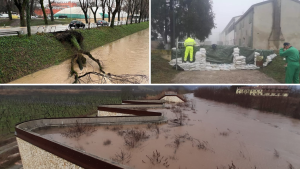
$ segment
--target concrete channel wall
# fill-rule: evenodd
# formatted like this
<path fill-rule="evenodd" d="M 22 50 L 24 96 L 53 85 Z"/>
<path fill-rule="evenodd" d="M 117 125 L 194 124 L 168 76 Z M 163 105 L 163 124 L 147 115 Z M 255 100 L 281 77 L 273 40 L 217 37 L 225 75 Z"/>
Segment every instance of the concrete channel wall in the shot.
<path fill-rule="evenodd" d="M 125 105 L 126 108 L 119 108 L 123 106 L 107 106 L 103 105 L 98 107 L 98 110 L 113 113 L 115 112 L 123 115 L 121 116 L 90 117 L 70 118 L 63 118 L 41 119 L 29 121 L 16 125 L 16 135 L 20 153 L 24 169 L 47 168 L 82 169 L 80 168 L 94 169 L 98 168 L 117 169 L 131 169 L 129 167 L 116 163 L 108 159 L 104 159 L 66 145 L 60 143 L 53 140 L 49 140 L 38 134 L 33 132 L 34 129 L 53 126 L 71 126 L 76 124 L 77 122 L 89 125 L 103 125 L 126 124 L 156 123 L 164 123 L 166 120 L 162 113 L 156 112 L 150 112 L 142 110 L 134 110 L 128 109 L 128 105 Z M 153 107 L 158 107 L 154 103 Z"/>

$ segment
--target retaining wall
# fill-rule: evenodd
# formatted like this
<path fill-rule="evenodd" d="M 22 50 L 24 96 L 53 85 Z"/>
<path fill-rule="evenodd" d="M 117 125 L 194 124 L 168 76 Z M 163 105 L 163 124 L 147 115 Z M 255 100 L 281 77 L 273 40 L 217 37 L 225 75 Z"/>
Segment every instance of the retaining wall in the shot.
<path fill-rule="evenodd" d="M 107 117 L 92 117 L 70 118 L 57 118 L 33 120 L 15 125 L 16 135 L 20 153 L 24 169 L 47 168 L 82 169 L 80 168 L 95 169 L 101 168 L 110 169 L 131 169 L 129 167 L 116 163 L 108 159 L 104 159 L 99 157 L 60 143 L 53 140 L 49 140 L 38 134 L 33 132 L 34 129 L 53 126 L 68 126 L 75 125 L 76 122 L 88 125 L 96 125 L 119 124 L 146 123 L 162 123 L 167 122 L 162 113 L 157 112 L 151 112 L 140 110 L 136 110 L 117 108 L 111 106 L 98 106 L 98 110 L 109 113 L 115 113 L 122 114 L 122 116 Z M 123 106 L 115 106 L 119 108 Z"/>

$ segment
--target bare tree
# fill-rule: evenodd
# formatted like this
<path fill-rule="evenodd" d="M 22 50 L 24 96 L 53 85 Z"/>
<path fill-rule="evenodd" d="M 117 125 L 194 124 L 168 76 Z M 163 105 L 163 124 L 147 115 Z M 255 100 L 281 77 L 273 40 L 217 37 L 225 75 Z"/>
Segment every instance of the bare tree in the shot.
<path fill-rule="evenodd" d="M 54 21 L 54 17 L 52 4 L 54 1 L 51 2 L 51 0 L 48 0 L 50 12 L 51 12 L 51 21 Z"/>
<path fill-rule="evenodd" d="M 8 12 L 9 18 L 11 21 L 12 19 L 11 9 L 12 3 L 11 5 L 11 0 L 5 0 L 3 1 L 7 4 L 5 4 Z"/>
<path fill-rule="evenodd" d="M 27 0 L 14 0 L 14 2 L 19 11 L 20 15 L 20 26 L 23 27 L 25 26 L 25 22 L 24 11 L 26 6 Z"/>
<path fill-rule="evenodd" d="M 101 0 L 99 0 L 99 4 L 98 5 L 98 0 L 94 0 L 96 1 L 90 3 L 90 8 L 94 16 L 94 22 L 96 23 L 97 22 L 96 19 L 96 13 L 99 7 L 100 3 Z M 93 10 L 93 6 L 97 7 L 96 8 L 95 11 Z"/>
<path fill-rule="evenodd" d="M 89 0 L 79 0 L 80 5 L 83 12 L 85 16 L 85 20 L 87 24 L 88 22 L 87 13 L 89 6 Z"/>
<path fill-rule="evenodd" d="M 129 14 L 131 10 L 131 6 L 133 5 L 131 5 L 133 2 L 133 0 L 125 0 L 125 4 L 126 2 L 125 8 L 127 8 L 127 14 L 126 25 L 128 25 Z"/>
<path fill-rule="evenodd" d="M 31 19 L 30 12 L 29 0 L 27 0 L 26 13 L 27 28 L 27 34 L 29 38 L 31 35 L 31 26 L 30 28 L 31 24 L 30 26 Z"/>
<path fill-rule="evenodd" d="M 46 14 L 44 6 L 44 0 L 39 0 L 41 7 L 41 8 L 43 12 L 44 19 L 45 25 L 48 25 L 47 15 Z"/>
<path fill-rule="evenodd" d="M 115 0 L 116 6 L 113 12 L 112 11 L 112 15 L 111 26 L 109 27 L 113 28 L 114 26 L 114 22 L 116 14 L 120 9 L 121 8 L 120 4 L 121 6 L 121 0 Z"/>
<path fill-rule="evenodd" d="M 111 22 L 110 15 L 112 12 L 112 8 L 115 0 L 107 0 L 106 3 L 106 4 L 108 8 L 108 22 Z"/>
<path fill-rule="evenodd" d="M 103 12 L 102 16 L 102 20 L 105 20 L 105 8 L 106 4 L 105 6 L 107 0 L 102 0 L 101 7 L 102 5 L 102 12 Z"/>
<path fill-rule="evenodd" d="M 139 23 L 140 23 L 142 19 L 146 19 L 144 17 L 147 12 L 147 9 L 149 9 L 149 0 L 141 0 L 140 11 Z"/>
<path fill-rule="evenodd" d="M 135 14 L 137 10 L 139 5 L 140 5 L 141 1 L 144 1 L 142 0 L 133 0 L 133 4 L 132 2 L 130 9 L 131 7 L 131 25 L 134 17 L 134 13 Z"/>
<path fill-rule="evenodd" d="M 121 0 L 120 2 L 120 6 L 118 10 L 118 21 L 120 21 L 120 14 L 122 9 L 123 3 L 125 0 Z"/>

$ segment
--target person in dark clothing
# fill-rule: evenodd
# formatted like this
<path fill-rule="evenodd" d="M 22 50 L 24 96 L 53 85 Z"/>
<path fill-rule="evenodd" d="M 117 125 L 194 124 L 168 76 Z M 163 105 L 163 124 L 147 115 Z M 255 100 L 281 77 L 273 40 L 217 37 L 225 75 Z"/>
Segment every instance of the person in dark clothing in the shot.
<path fill-rule="evenodd" d="M 213 50 L 216 50 L 217 46 L 216 44 L 213 44 L 212 47 Z"/>

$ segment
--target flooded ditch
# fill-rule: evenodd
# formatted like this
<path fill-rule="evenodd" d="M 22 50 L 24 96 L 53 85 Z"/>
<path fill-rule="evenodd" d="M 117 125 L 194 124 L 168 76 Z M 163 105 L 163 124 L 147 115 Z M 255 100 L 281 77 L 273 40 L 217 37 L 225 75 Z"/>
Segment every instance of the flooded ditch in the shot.
<path fill-rule="evenodd" d="M 114 80 L 109 80 L 109 78 L 100 79 L 100 76 L 94 75 L 89 75 L 82 78 L 82 83 L 89 83 L 94 84 L 101 83 L 105 83 L 109 84 L 114 83 L 128 83 L 123 81 L 119 76 L 124 75 L 126 79 L 133 81 L 137 81 L 141 83 L 149 83 L 149 29 L 146 29 L 113 42 L 95 49 L 90 52 L 95 59 L 99 59 L 104 70 L 107 74 L 109 73 L 115 75 Z M 15 83 L 22 84 L 20 83 L 41 84 L 69 84 L 74 82 L 74 77 L 70 76 L 71 58 L 57 65 L 36 72 L 11 82 L 9 83 Z M 86 57 L 86 65 L 81 71 L 78 64 L 74 65 L 74 69 L 78 74 L 79 76 L 83 75 L 88 72 L 95 71 L 99 70 L 97 63 L 88 57 Z M 142 76 L 134 77 L 133 75 L 144 75 Z"/>
<path fill-rule="evenodd" d="M 139 125 L 97 126 L 92 127 L 91 131 L 77 137 L 66 137 L 67 128 L 51 128 L 35 131 L 47 138 L 103 158 L 109 159 L 126 165 L 131 167 L 140 169 L 161 168 L 191 169 L 195 168 L 218 169 L 238 168 L 249 169 L 267 169 L 265 168 L 282 169 L 292 167 L 296 168 L 300 166 L 300 148 L 298 145 L 300 141 L 300 121 L 278 115 L 240 107 L 199 99 L 189 95 L 190 102 L 189 106 L 182 106 L 178 108 L 183 114 L 174 113 L 176 107 L 167 104 L 165 109 L 155 109 L 155 111 L 163 113 L 169 120 L 168 124 L 152 125 L 147 124 Z M 178 125 L 181 116 L 182 117 L 183 126 Z"/>

